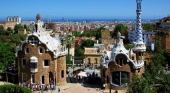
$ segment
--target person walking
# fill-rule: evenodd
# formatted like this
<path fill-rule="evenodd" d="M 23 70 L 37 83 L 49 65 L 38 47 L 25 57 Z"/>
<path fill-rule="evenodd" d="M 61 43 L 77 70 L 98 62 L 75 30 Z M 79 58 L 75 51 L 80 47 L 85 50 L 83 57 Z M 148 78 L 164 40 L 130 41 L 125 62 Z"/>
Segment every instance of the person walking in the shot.
<path fill-rule="evenodd" d="M 60 88 L 58 88 L 58 93 L 60 93 Z"/>

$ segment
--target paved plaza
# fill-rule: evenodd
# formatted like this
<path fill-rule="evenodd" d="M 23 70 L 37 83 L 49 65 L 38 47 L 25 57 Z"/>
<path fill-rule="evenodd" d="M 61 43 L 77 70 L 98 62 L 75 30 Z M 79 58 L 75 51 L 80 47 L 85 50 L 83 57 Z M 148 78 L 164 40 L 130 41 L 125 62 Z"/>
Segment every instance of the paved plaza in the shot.
<path fill-rule="evenodd" d="M 40 91 L 34 91 L 31 93 L 58 93 L 58 89 L 60 89 L 60 93 L 109 93 L 109 90 L 105 90 L 101 89 L 102 85 L 100 84 L 89 84 L 78 82 L 74 82 L 76 83 L 68 83 L 64 85 L 60 86 L 56 86 L 57 88 L 56 90 Z M 88 66 L 85 70 L 85 71 L 90 73 L 92 74 L 94 72 L 99 75 L 100 78 L 100 70 L 98 69 L 93 69 L 95 68 L 89 69 Z M 73 68 L 71 67 L 68 68 L 70 71 L 69 75 L 71 75 L 73 71 Z M 119 90 L 118 93 L 125 93 L 127 92 L 123 90 Z M 74 67 L 74 71 L 80 69 L 80 67 Z M 0 81 L 0 85 L 5 84 L 5 82 Z M 115 90 L 112 90 L 111 93 L 115 93 Z M 82 67 L 81 68 L 82 70 Z"/>

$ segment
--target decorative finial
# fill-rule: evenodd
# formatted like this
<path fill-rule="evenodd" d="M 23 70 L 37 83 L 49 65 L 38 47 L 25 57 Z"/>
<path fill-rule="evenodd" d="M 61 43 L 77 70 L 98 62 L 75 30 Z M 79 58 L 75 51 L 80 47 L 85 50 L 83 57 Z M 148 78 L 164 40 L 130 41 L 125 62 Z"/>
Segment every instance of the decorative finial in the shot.
<path fill-rule="evenodd" d="M 35 25 L 36 33 L 38 29 L 38 23 L 41 17 L 40 14 L 36 14 L 38 15 L 36 17 L 37 21 Z"/>
<path fill-rule="evenodd" d="M 121 34 L 118 30 L 117 36 L 117 40 L 120 41 L 121 35 Z"/>
<path fill-rule="evenodd" d="M 41 17 L 40 14 L 37 14 L 36 19 L 39 20 L 40 20 Z"/>

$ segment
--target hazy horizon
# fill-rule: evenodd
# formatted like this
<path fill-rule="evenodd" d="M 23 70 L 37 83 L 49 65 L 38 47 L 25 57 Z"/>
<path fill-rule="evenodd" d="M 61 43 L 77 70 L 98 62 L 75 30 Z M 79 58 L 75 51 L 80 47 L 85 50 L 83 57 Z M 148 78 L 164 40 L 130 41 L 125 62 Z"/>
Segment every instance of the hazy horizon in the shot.
<path fill-rule="evenodd" d="M 1 15 L 0 16 L 1 21 L 2 19 L 6 20 L 7 16 L 20 16 L 23 20 L 30 19 L 34 19 L 37 14 L 41 14 L 41 19 L 45 19 L 49 18 L 54 19 L 63 19 L 61 18 L 68 19 L 135 19 L 136 17 L 136 0 L 106 0 L 108 1 L 103 0 L 99 1 L 99 0 L 53 0 L 26 0 L 16 0 L 18 1 L 12 0 L 1 0 L 0 6 L 3 7 L 0 11 Z M 170 14 L 169 10 L 170 10 L 169 4 L 170 0 L 142 0 L 142 15 L 141 13 L 142 19 L 159 19 L 164 17 Z"/>

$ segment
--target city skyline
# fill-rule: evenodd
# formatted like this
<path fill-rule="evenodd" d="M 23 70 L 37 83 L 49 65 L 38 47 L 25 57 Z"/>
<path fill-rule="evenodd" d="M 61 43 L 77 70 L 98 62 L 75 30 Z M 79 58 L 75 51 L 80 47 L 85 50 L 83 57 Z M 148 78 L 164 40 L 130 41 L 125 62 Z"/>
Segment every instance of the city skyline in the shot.
<path fill-rule="evenodd" d="M 50 1 L 42 0 L 27 0 L 29 1 L 20 0 L 14 1 L 16 0 L 2 0 L 2 3 L 0 3 L 0 6 L 3 7 L 0 11 L 1 12 L 0 19 L 1 20 L 6 20 L 7 15 L 8 16 L 19 16 L 23 19 L 21 20 L 31 19 L 35 19 L 35 15 L 37 14 L 41 14 L 42 20 L 47 19 L 63 19 L 61 18 L 68 19 L 135 19 L 136 17 L 136 0 L 106 0 L 108 1 L 100 0 L 102 1 L 96 0 L 92 0 L 94 1 L 88 0 L 48 0 Z M 170 13 L 168 12 L 170 8 L 168 4 L 170 3 L 170 0 L 164 0 L 164 2 L 161 1 L 163 0 L 142 0 L 142 19 L 158 19 L 166 16 Z"/>

